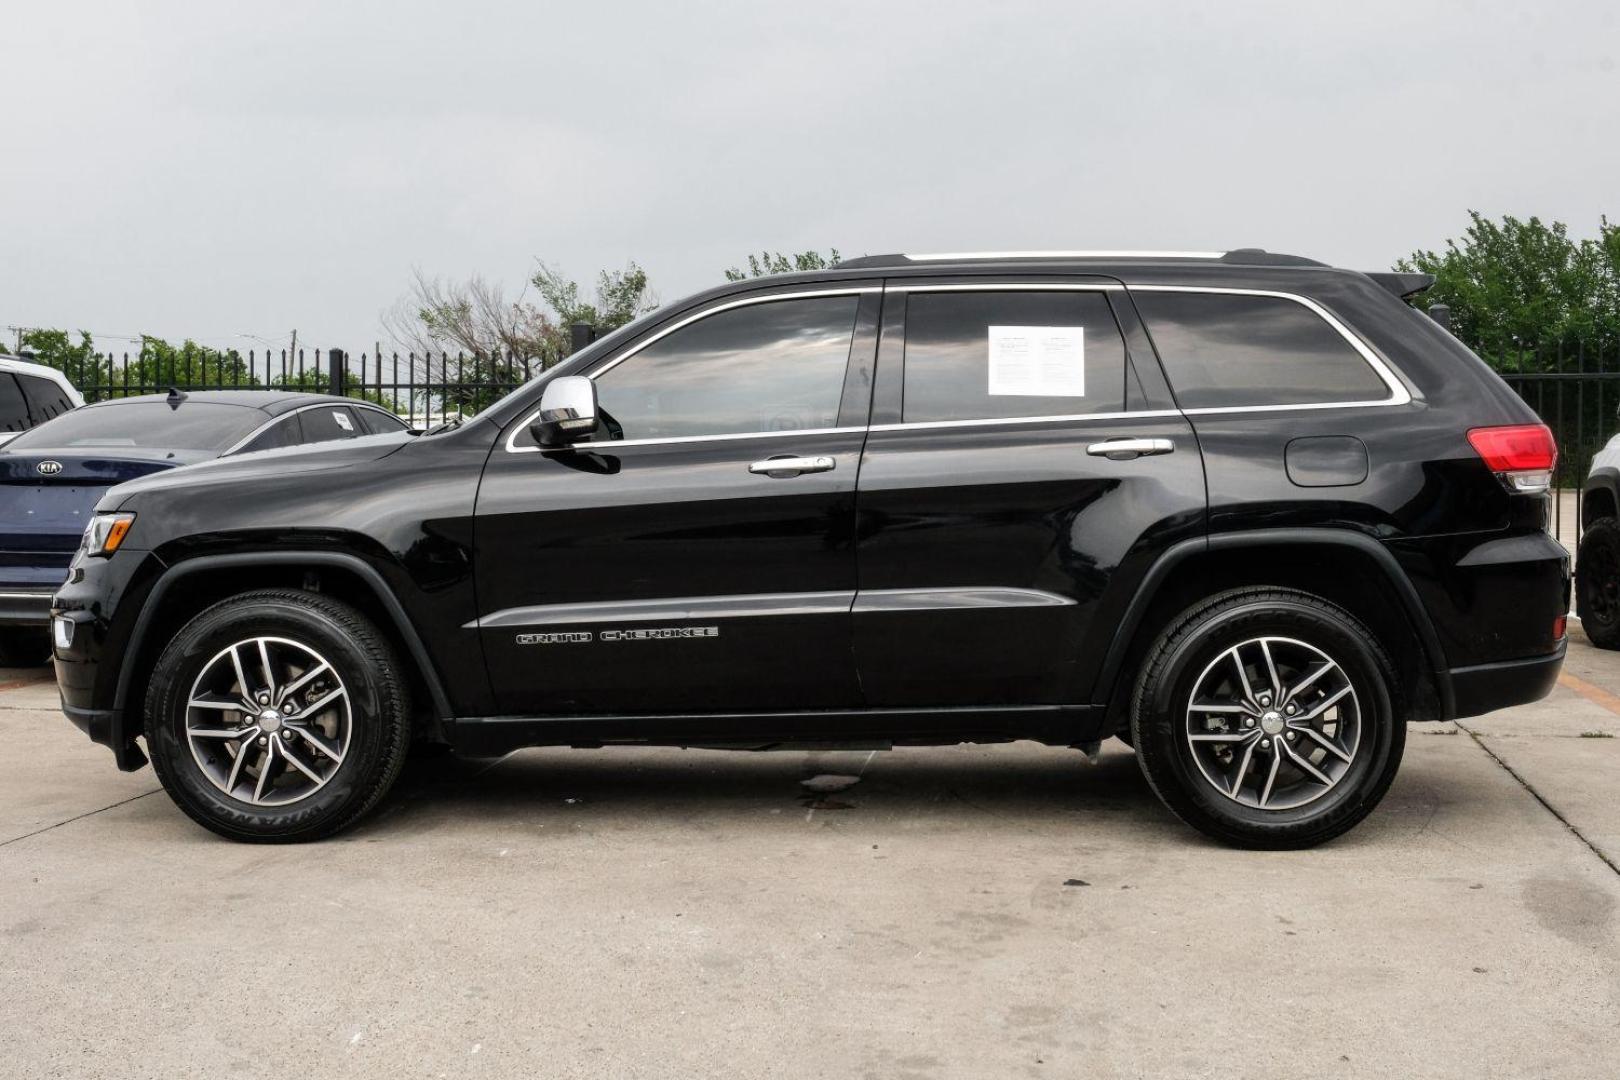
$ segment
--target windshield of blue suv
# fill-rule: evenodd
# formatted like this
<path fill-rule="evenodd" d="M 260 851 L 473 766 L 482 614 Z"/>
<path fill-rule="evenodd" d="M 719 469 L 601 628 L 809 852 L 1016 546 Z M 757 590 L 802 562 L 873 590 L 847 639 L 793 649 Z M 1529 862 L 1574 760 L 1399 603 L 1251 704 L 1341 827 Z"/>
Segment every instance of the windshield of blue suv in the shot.
<path fill-rule="evenodd" d="M 112 403 L 78 409 L 26 431 L 5 445 L 7 452 L 40 449 L 106 449 L 133 448 L 224 451 L 265 421 L 268 417 L 259 409 L 218 403 L 184 402 L 175 408 L 164 402 Z"/>

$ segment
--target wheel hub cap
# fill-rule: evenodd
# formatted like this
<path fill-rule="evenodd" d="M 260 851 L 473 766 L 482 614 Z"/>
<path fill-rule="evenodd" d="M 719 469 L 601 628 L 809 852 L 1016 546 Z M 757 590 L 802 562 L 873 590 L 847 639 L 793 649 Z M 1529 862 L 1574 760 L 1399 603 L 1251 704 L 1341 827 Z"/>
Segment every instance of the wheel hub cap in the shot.
<path fill-rule="evenodd" d="M 1293 638 L 1261 636 L 1230 647 L 1211 660 L 1195 681 L 1185 716 L 1185 738 L 1192 757 L 1204 779 L 1225 798 L 1253 808 L 1274 811 L 1295 809 L 1321 798 L 1338 785 L 1354 763 L 1360 745 L 1361 715 L 1355 688 L 1339 663 L 1318 647 Z"/>

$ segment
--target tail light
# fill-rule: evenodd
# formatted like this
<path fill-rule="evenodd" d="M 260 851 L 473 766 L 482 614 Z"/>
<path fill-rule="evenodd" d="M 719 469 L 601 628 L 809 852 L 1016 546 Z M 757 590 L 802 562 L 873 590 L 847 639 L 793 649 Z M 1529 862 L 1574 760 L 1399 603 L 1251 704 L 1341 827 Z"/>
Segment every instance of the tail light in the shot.
<path fill-rule="evenodd" d="M 1549 489 L 1557 460 L 1557 448 L 1550 429 L 1542 424 L 1530 424 L 1469 429 L 1467 437 L 1474 449 L 1511 492 L 1531 494 L 1545 492 Z"/>

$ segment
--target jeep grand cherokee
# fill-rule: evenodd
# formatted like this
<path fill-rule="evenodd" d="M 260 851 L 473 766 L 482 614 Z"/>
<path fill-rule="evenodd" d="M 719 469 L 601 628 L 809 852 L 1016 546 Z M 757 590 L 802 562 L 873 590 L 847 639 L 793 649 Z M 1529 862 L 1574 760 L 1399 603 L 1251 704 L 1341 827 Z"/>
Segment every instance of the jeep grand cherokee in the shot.
<path fill-rule="evenodd" d="M 1359 273 L 1249 249 L 1224 254 L 1073 253 L 867 257 L 830 270 L 737 282 L 683 300 L 599 340 L 467 423 L 416 439 L 382 435 L 156 474 L 110 490 L 54 603 L 55 661 L 65 712 L 130 770 L 150 760 L 177 805 L 204 826 L 241 841 L 305 841 L 346 827 L 384 797 L 415 739 L 482 756 L 534 745 L 654 744 L 755 749 L 1032 740 L 1088 748 L 1114 734 L 1133 745 L 1150 785 L 1184 821 L 1234 845 L 1295 848 L 1337 836 L 1369 813 L 1390 786 L 1409 722 L 1463 717 L 1543 697 L 1564 657 L 1568 556 L 1545 532 L 1555 448 L 1548 430 L 1485 364 L 1403 299 L 1429 282 L 1420 275 Z"/>

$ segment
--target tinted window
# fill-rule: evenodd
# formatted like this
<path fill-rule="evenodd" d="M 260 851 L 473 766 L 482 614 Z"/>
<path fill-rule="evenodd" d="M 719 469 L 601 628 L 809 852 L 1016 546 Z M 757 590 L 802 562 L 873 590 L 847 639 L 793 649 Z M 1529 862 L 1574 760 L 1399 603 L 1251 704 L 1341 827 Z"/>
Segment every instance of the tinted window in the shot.
<path fill-rule="evenodd" d="M 51 380 L 34 376 L 18 375 L 17 380 L 22 387 L 29 406 L 29 410 L 33 424 L 39 424 L 71 410 L 75 406 L 58 384 Z"/>
<path fill-rule="evenodd" d="M 0 371 L 0 430 L 9 431 L 25 431 L 30 425 L 26 402 L 20 387 L 12 373 Z"/>
<path fill-rule="evenodd" d="M 103 404 L 74 410 L 27 432 L 9 444 L 9 448 L 134 447 L 223 451 L 262 423 L 266 415 L 255 408 L 213 403 L 185 402 L 174 408 L 164 402 L 132 402 Z"/>
<path fill-rule="evenodd" d="M 855 295 L 760 303 L 719 312 L 673 332 L 596 377 L 600 408 L 623 428 L 622 438 L 633 439 L 812 429 L 835 427 L 858 301 Z"/>
<path fill-rule="evenodd" d="M 373 434 L 396 433 L 407 429 L 406 421 L 392 414 L 369 408 L 352 409 L 353 414 L 359 419 L 367 432 Z"/>
<path fill-rule="evenodd" d="M 1104 293 L 1070 290 L 911 293 L 907 298 L 903 419 L 909 422 L 1066 415 L 1121 411 L 1124 404 L 1124 345 Z"/>
<path fill-rule="evenodd" d="M 298 444 L 301 435 L 297 416 L 288 416 L 269 426 L 237 453 L 245 453 L 273 449 Z"/>
<path fill-rule="evenodd" d="M 302 427 L 303 443 L 311 443 L 354 438 L 364 434 L 350 410 L 344 406 L 331 406 L 303 410 L 297 414 Z"/>
<path fill-rule="evenodd" d="M 1136 291 L 1132 294 L 1169 378 L 1178 403 L 1184 408 L 1200 408 L 1383 400 L 1391 395 L 1385 383 L 1341 334 L 1306 306 L 1280 297 Z"/>

